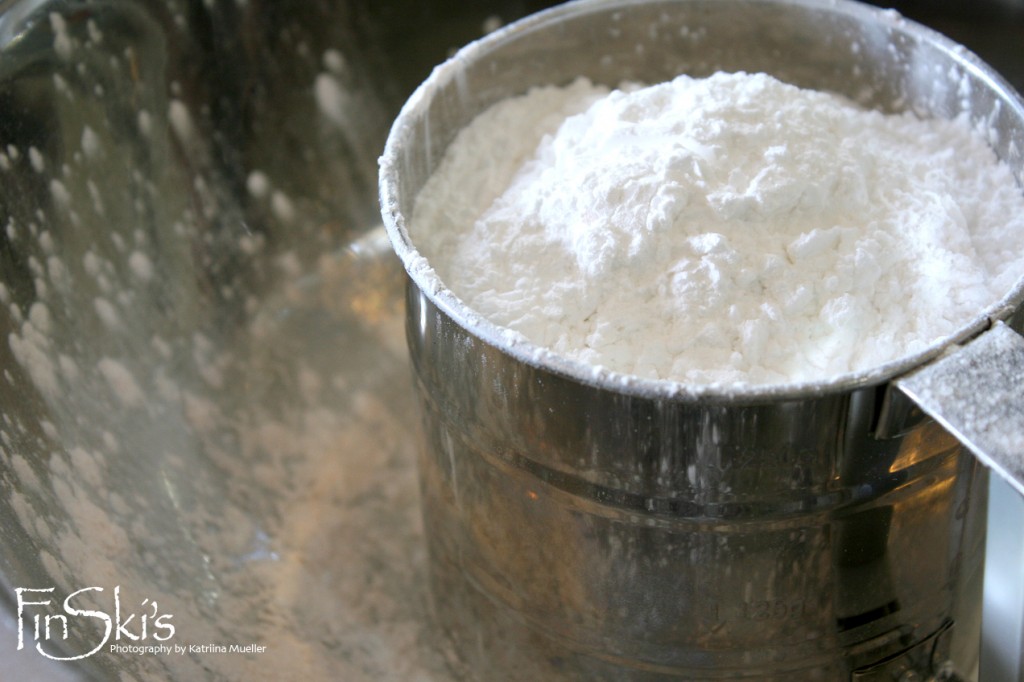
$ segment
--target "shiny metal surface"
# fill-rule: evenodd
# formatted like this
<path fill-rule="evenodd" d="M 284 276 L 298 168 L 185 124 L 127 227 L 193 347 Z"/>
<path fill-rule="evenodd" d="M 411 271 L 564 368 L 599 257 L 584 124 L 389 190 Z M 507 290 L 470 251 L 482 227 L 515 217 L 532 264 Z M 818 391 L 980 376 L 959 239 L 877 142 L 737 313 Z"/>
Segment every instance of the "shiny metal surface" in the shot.
<path fill-rule="evenodd" d="M 822 398 L 743 406 L 650 399 L 585 388 L 550 372 L 511 362 L 500 351 L 472 337 L 410 287 L 410 324 L 413 356 L 426 415 L 427 446 L 420 465 L 437 606 L 468 668 L 480 679 L 659 679 L 663 675 L 694 679 L 841 679 L 934 635 L 952 621 L 959 642 L 955 660 L 961 669 L 972 670 L 977 654 L 985 476 L 954 439 L 931 423 L 898 440 L 876 441 L 871 434 L 874 389 Z"/>
<path fill-rule="evenodd" d="M 0 681 L 85 680 L 455 680 L 454 655 L 429 618 L 426 563 L 414 462 L 420 433 L 404 340 L 404 273 L 379 229 L 375 166 L 389 123 L 410 91 L 451 51 L 492 27 L 550 3 L 527 1 L 344 0 L 0 0 L 0 292 L 0 580 Z M 24 621 L 25 648 L 17 650 L 14 587 L 53 588 L 56 602 L 82 587 L 103 587 L 78 604 L 112 613 L 114 588 L 137 636 L 143 600 L 156 601 L 177 627 L 169 645 L 266 645 L 264 653 L 188 652 L 171 656 L 104 651 L 64 666 L 45 658 L 33 646 L 32 616 L 62 612 L 27 606 Z M 974 28 L 978 51 L 1005 46 L 1006 75 L 1019 74 L 1016 23 L 988 19 Z M 67 642 L 54 621 L 51 655 L 80 655 L 100 641 L 104 625 L 95 618 L 70 619 Z"/>
<path fill-rule="evenodd" d="M 964 112 L 991 125 L 993 148 L 1020 174 L 1024 122 L 1020 100 L 1000 78 L 960 47 L 896 15 L 849 3 L 698 1 L 578 2 L 533 18 L 465 49 L 421 86 L 396 121 L 382 161 L 381 190 L 385 223 L 409 274 L 407 330 L 426 426 L 426 446 L 420 465 L 437 608 L 466 669 L 483 679 L 882 679 L 891 673 L 938 674 L 951 663 L 962 675 L 976 674 L 986 476 L 960 444 L 933 422 L 904 423 L 896 434 L 878 432 L 887 381 L 1012 313 L 1021 298 L 1019 286 L 944 345 L 863 374 L 817 384 L 732 391 L 596 376 L 587 368 L 521 344 L 504 345 L 500 330 L 474 315 L 423 266 L 415 249 L 415 225 L 406 225 L 413 198 L 458 130 L 489 104 L 539 83 L 565 83 L 582 74 L 611 86 L 624 79 L 657 81 L 679 73 L 706 74 L 718 69 L 765 71 L 802 86 L 834 90 L 870 106 L 947 117 Z"/>
<path fill-rule="evenodd" d="M 984 591 L 982 657 L 982 680 L 997 682 L 1019 681 L 1024 675 L 1021 658 L 1024 653 L 1024 627 L 1020 606 L 1024 601 L 1024 573 L 1019 569 L 1024 563 L 1024 535 L 1019 531 L 1024 523 L 1024 499 L 1003 478 L 991 477 L 989 522 L 987 532 L 985 586 Z"/>
<path fill-rule="evenodd" d="M 1004 323 L 1000 322 L 966 347 L 899 380 L 896 385 L 927 413 L 963 442 L 986 466 L 1009 482 L 1024 497 L 1024 398 L 1021 388 L 1024 383 L 1024 338 Z"/>
<path fill-rule="evenodd" d="M 407 83 L 418 79 L 452 46 L 480 34 L 484 17 L 467 10 L 437 29 L 416 59 L 411 49 L 385 51 L 376 32 L 408 25 L 386 16 L 397 4 L 153 1 L 0 2 L 0 606 L 0 680 L 321 680 L 450 679 L 444 651 L 429 625 L 415 473 L 415 421 L 402 328 L 402 272 L 379 225 L 375 161 Z M 113 651 L 112 644 L 197 646 L 173 655 Z M 85 588 L 71 604 L 129 624 L 107 631 L 100 616 L 72 616 L 60 607 L 64 599 Z M 54 591 L 28 594 L 23 617 L 18 649 L 18 588 Z M 266 647 L 249 653 L 215 651 L 231 645 Z M 161 615 L 176 628 L 172 637 L 154 626 Z M 42 654 L 77 660 L 61 666 Z"/>

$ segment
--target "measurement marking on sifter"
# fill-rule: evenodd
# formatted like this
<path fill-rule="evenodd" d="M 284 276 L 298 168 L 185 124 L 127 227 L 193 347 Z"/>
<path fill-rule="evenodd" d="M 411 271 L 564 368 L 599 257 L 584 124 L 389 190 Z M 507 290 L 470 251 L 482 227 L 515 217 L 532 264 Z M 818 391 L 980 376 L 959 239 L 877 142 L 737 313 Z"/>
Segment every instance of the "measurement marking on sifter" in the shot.
<path fill-rule="evenodd" d="M 803 619 L 808 612 L 804 600 L 764 599 L 743 602 L 743 614 L 745 619 L 760 622 L 775 621 L 798 620 Z"/>

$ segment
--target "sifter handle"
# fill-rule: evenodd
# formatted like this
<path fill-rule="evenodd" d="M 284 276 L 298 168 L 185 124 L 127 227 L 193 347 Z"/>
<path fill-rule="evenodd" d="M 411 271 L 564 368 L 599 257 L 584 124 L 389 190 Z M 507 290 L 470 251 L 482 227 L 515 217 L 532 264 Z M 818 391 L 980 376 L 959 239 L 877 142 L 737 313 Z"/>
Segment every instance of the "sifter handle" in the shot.
<path fill-rule="evenodd" d="M 1010 483 L 1020 495 L 1024 495 L 1024 339 L 1003 322 L 997 320 L 993 327 L 957 350 L 895 381 L 895 386 L 929 415 L 954 435 L 984 464 Z"/>

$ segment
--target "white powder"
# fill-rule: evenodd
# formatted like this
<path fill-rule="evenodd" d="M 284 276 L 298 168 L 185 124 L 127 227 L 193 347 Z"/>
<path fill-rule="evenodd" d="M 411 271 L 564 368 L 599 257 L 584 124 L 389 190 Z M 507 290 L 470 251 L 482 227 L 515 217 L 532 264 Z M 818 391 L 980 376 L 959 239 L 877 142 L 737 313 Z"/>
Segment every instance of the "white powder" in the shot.
<path fill-rule="evenodd" d="M 314 94 L 319 109 L 323 116 L 336 125 L 343 126 L 348 124 L 349 120 L 347 113 L 352 107 L 351 96 L 339 83 L 334 76 L 327 73 L 320 73 L 316 78 L 314 84 Z"/>
<path fill-rule="evenodd" d="M 153 125 L 152 122 L 152 118 L 148 111 L 143 109 L 138 112 L 137 121 L 140 132 L 146 137 L 150 137 L 152 132 Z"/>
<path fill-rule="evenodd" d="M 246 183 L 249 193 L 256 198 L 262 198 L 268 193 L 270 186 L 270 181 L 266 174 L 260 171 L 253 171 L 247 177 Z"/>
<path fill-rule="evenodd" d="M 136 407 L 144 404 L 145 398 L 143 393 L 131 372 L 120 362 L 105 356 L 97 362 L 97 368 L 117 398 L 124 407 Z"/>
<path fill-rule="evenodd" d="M 61 15 L 51 11 L 49 18 L 51 29 L 54 35 L 53 48 L 57 55 L 64 59 L 69 59 L 73 50 L 73 43 L 69 36 L 67 24 L 65 18 Z"/>
<path fill-rule="evenodd" d="M 114 329 L 120 326 L 121 322 L 116 309 L 108 300 L 100 297 L 93 300 L 95 311 L 104 324 L 109 328 Z"/>
<path fill-rule="evenodd" d="M 146 282 L 150 281 L 154 275 L 154 267 L 152 262 L 146 254 L 140 251 L 135 251 L 129 256 L 128 263 L 130 268 L 134 275 L 140 280 Z"/>
<path fill-rule="evenodd" d="M 277 219 L 283 222 L 288 223 L 294 221 L 296 213 L 295 207 L 286 193 L 276 190 L 271 193 L 271 208 L 272 212 Z"/>
<path fill-rule="evenodd" d="M 168 116 L 172 128 L 181 142 L 187 142 L 192 139 L 195 131 L 191 116 L 187 107 L 182 101 L 174 99 L 169 103 Z"/>
<path fill-rule="evenodd" d="M 101 143 L 99 137 L 91 127 L 85 126 L 82 133 L 81 140 L 81 147 L 87 158 L 92 159 L 96 159 L 101 152 Z"/>
<path fill-rule="evenodd" d="M 37 172 L 42 173 L 46 168 L 45 160 L 41 152 L 34 146 L 29 146 L 29 157 L 32 168 Z"/>
<path fill-rule="evenodd" d="M 49 183 L 51 194 L 56 204 L 65 209 L 69 209 L 72 201 L 72 197 L 65 184 L 59 180 L 55 179 L 51 179 Z"/>
<path fill-rule="evenodd" d="M 554 352 L 627 374 L 691 382 L 773 383 L 817 380 L 868 369 L 920 350 L 952 333 L 1008 293 L 1024 269 L 1019 247 L 1024 229 L 1024 201 L 1011 173 L 965 121 L 930 121 L 866 111 L 835 95 L 798 89 L 762 74 L 718 74 L 705 80 L 683 77 L 652 87 L 625 86 L 614 93 L 581 79 L 567 88 L 543 88 L 493 106 L 462 131 L 418 197 L 409 229 L 444 283 L 478 313 Z"/>
<path fill-rule="evenodd" d="M 339 75 L 344 74 L 347 68 L 347 63 L 343 54 L 338 49 L 328 49 L 324 51 L 322 59 L 326 69 L 332 73 Z"/>

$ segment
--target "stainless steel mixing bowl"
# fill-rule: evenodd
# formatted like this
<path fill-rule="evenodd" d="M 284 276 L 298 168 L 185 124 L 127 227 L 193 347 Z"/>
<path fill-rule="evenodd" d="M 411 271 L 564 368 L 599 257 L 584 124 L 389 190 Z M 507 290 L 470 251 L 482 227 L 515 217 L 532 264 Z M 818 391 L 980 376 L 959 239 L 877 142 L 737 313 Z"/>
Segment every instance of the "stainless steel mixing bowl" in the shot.
<path fill-rule="evenodd" d="M 948 118 L 964 113 L 988 129 L 995 152 L 1021 176 L 1024 144 L 1024 105 L 992 70 L 952 42 L 895 14 L 848 2 L 782 0 L 581 0 L 532 17 L 469 46 L 436 71 L 409 100 L 392 129 L 381 165 L 381 194 L 386 228 L 409 273 L 407 332 L 425 422 L 426 444 L 420 462 L 426 526 L 437 607 L 466 669 L 481 679 L 845 679 L 868 680 L 935 675 L 952 668 L 971 675 L 978 661 L 985 472 L 947 430 L 907 408 L 908 383 L 898 392 L 891 383 L 1013 313 L 1022 298 L 1020 284 L 953 336 L 920 353 L 852 376 L 799 385 L 724 389 L 593 374 L 591 368 L 522 343 L 510 346 L 499 329 L 470 310 L 423 264 L 410 218 L 412 202 L 458 131 L 490 104 L 541 84 L 566 84 L 581 75 L 612 87 L 623 81 L 658 82 L 682 73 L 700 76 L 719 70 L 763 71 L 803 87 L 836 91 L 868 107 Z"/>
<path fill-rule="evenodd" d="M 443 8 L 442 3 L 135 0 L 5 1 L 0 3 L 0 596 L 0 680 L 310 680 L 449 679 L 443 651 L 429 627 L 413 460 L 415 423 L 401 323 L 402 272 L 379 225 L 375 165 L 390 121 L 409 91 L 449 49 L 482 34 L 485 19 L 501 5 Z M 170 655 L 116 650 L 111 645 L 155 646 L 184 646 Z M 94 615 L 69 615 L 62 605 L 71 596 L 71 607 Z"/>

